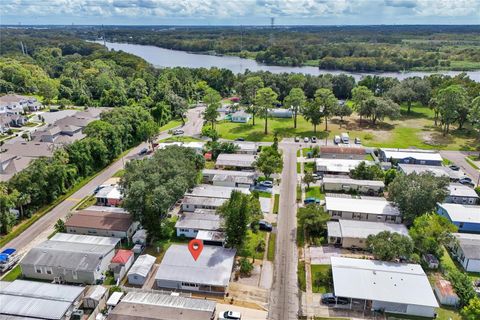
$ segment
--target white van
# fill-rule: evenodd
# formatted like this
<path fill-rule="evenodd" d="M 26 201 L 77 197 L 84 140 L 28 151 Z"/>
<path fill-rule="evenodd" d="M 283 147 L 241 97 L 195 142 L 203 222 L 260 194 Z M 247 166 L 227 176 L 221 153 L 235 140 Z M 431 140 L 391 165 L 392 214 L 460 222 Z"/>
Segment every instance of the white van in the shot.
<path fill-rule="evenodd" d="M 349 144 L 349 135 L 346 133 L 342 133 L 341 136 L 341 141 L 345 144 Z"/>
<path fill-rule="evenodd" d="M 340 136 L 336 135 L 334 137 L 333 143 L 338 145 L 341 141 L 341 140 Z"/>

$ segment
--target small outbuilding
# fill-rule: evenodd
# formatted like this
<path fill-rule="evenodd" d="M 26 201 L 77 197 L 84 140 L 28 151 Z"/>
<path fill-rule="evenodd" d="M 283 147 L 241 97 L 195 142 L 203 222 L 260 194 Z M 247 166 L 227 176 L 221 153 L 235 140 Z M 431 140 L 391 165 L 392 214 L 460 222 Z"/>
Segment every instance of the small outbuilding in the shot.
<path fill-rule="evenodd" d="M 442 278 L 438 278 L 440 279 L 436 279 L 434 286 L 434 292 L 437 298 L 441 305 L 454 306 L 458 306 L 459 304 L 459 298 L 457 294 L 455 292 L 450 281 L 448 281 Z"/>
<path fill-rule="evenodd" d="M 252 116 L 244 111 L 238 111 L 232 114 L 231 115 L 231 122 L 238 123 L 248 123 L 252 117 Z"/>
<path fill-rule="evenodd" d="M 155 257 L 147 254 L 138 257 L 137 259 L 129 271 L 127 275 L 128 279 L 128 283 L 132 285 L 142 286 L 147 279 L 155 263 L 156 259 Z"/>
<path fill-rule="evenodd" d="M 114 274 L 114 278 L 117 279 L 122 279 L 125 274 L 130 268 L 133 264 L 134 256 L 133 252 L 130 250 L 121 249 L 116 251 L 116 253 L 112 259 L 110 265 L 110 269 Z"/>
<path fill-rule="evenodd" d="M 140 229 L 135 232 L 136 233 L 132 236 L 132 240 L 133 244 L 137 244 L 146 245 L 147 239 L 147 231 L 144 229 Z"/>

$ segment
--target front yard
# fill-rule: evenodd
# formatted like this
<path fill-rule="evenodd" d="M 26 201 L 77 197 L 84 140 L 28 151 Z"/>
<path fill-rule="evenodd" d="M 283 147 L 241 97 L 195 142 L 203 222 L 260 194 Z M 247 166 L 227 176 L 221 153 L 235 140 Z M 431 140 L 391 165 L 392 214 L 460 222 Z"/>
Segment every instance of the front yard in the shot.
<path fill-rule="evenodd" d="M 327 293 L 332 291 L 331 283 L 332 281 L 330 274 L 331 274 L 331 265 L 311 265 L 312 283 L 312 291 L 315 293 Z"/>
<path fill-rule="evenodd" d="M 311 197 L 319 199 L 325 199 L 325 195 L 326 194 L 322 193 L 321 187 L 315 186 L 311 186 L 310 188 L 306 188 L 306 198 L 310 198 Z"/>

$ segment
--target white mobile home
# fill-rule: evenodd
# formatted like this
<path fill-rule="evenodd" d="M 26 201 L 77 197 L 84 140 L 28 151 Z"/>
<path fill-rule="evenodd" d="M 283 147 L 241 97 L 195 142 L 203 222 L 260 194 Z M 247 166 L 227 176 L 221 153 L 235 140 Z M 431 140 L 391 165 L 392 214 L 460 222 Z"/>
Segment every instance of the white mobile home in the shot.
<path fill-rule="evenodd" d="M 340 176 L 331 175 L 327 176 L 324 176 L 322 180 L 322 186 L 324 191 L 327 192 L 333 191 L 334 192 L 355 192 L 372 195 L 381 193 L 384 189 L 385 185 L 383 181 L 373 180 L 357 180 L 344 176 Z"/>
<path fill-rule="evenodd" d="M 326 204 L 325 205 L 326 211 L 329 213 L 333 220 L 344 219 L 369 221 L 393 223 L 401 223 L 402 219 L 399 209 L 383 198 L 373 198 L 363 199 L 347 197 L 337 197 L 327 196 L 325 199 Z"/>
<path fill-rule="evenodd" d="M 454 233 L 455 240 L 451 246 L 452 251 L 457 259 L 466 271 L 471 272 L 480 272 L 480 234 L 458 233 Z"/>
<path fill-rule="evenodd" d="M 452 183 L 448 186 L 449 194 L 444 202 L 449 203 L 453 203 L 471 205 L 475 205 L 478 203 L 479 197 L 473 188 L 459 183 Z"/>
<path fill-rule="evenodd" d="M 365 162 L 368 165 L 374 165 L 375 163 L 371 161 L 360 160 L 350 159 L 337 159 L 321 158 L 317 158 L 316 161 L 316 172 L 323 174 L 338 174 L 349 175 L 350 171 L 356 168 L 361 162 Z"/>
<path fill-rule="evenodd" d="M 254 163 L 256 160 L 256 156 L 249 154 L 229 154 L 221 153 L 217 158 L 215 165 L 215 169 L 224 169 L 247 170 L 254 170 Z"/>
<path fill-rule="evenodd" d="M 200 230 L 209 231 L 219 231 L 221 227 L 222 220 L 220 216 L 216 214 L 200 214 L 188 212 L 184 212 L 178 220 L 175 225 L 176 231 L 178 237 L 183 236 L 189 238 L 195 238 Z"/>
<path fill-rule="evenodd" d="M 127 276 L 129 284 L 133 285 L 142 286 L 147 279 L 155 263 L 156 259 L 155 257 L 147 254 L 138 257 L 134 264 L 128 272 Z"/>

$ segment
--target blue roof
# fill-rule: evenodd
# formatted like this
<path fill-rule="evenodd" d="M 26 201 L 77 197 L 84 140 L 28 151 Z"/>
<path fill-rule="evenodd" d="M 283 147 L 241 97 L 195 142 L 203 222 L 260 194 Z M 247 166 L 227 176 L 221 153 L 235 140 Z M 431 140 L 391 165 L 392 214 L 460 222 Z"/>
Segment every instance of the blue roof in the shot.
<path fill-rule="evenodd" d="M 12 248 L 8 248 L 4 250 L 0 253 L 4 254 L 11 255 L 16 252 L 16 249 Z"/>
<path fill-rule="evenodd" d="M 4 262 L 8 261 L 9 257 L 9 255 L 2 253 L 0 253 L 0 262 Z"/>

